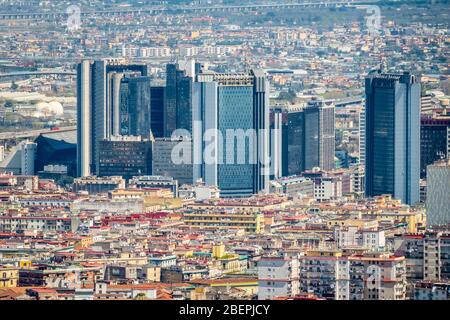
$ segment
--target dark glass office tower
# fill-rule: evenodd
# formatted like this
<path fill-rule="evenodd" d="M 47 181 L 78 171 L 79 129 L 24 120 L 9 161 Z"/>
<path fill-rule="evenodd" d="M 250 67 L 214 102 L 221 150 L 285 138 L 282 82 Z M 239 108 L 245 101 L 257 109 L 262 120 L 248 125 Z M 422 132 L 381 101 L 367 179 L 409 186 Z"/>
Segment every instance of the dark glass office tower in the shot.
<path fill-rule="evenodd" d="M 289 110 L 287 114 L 287 131 L 284 136 L 287 140 L 287 167 L 283 174 L 285 176 L 299 175 L 304 169 L 304 154 L 303 156 L 304 150 L 304 114 L 301 109 L 297 109 L 293 110 Z"/>
<path fill-rule="evenodd" d="M 164 123 L 166 137 L 170 137 L 172 133 L 175 129 L 184 129 L 190 132 L 192 131 L 192 107 L 191 100 L 192 84 L 194 80 L 195 70 L 200 66 L 192 61 L 181 67 L 179 64 L 168 64 L 166 71 L 166 83 L 165 104 L 164 113 L 165 125 Z"/>
<path fill-rule="evenodd" d="M 302 155 L 303 155 L 303 170 L 310 170 L 315 167 L 319 167 L 323 170 L 332 170 L 335 166 L 334 158 L 335 154 L 335 107 L 333 102 L 329 100 L 311 100 L 303 111 L 303 139 L 304 147 Z"/>
<path fill-rule="evenodd" d="M 178 83 L 177 88 L 177 102 L 176 121 L 176 125 L 177 129 L 185 129 L 192 133 L 192 110 L 191 97 L 193 78 L 188 76 L 183 75 L 179 75 Z"/>
<path fill-rule="evenodd" d="M 306 107 L 298 106 L 289 106 L 281 107 L 282 111 L 276 111 L 282 113 L 282 176 L 289 176 L 298 175 L 306 170 L 310 170 L 315 167 L 319 167 L 324 170 L 329 170 L 334 169 L 335 141 L 334 125 L 335 109 L 332 101 L 316 100 L 312 100 Z"/>
<path fill-rule="evenodd" d="M 176 130 L 176 121 L 177 113 L 176 109 L 177 99 L 177 86 L 178 72 L 176 64 L 167 64 L 166 69 L 166 84 L 165 97 L 164 104 L 165 102 L 164 113 L 164 137 L 170 137 L 173 131 Z"/>
<path fill-rule="evenodd" d="M 366 171 L 366 195 L 370 197 L 385 194 L 391 194 L 396 198 L 407 204 L 416 204 L 419 200 L 420 152 L 420 85 L 414 76 L 408 73 L 400 74 L 384 74 L 380 71 L 376 71 L 368 75 L 365 85 L 366 95 L 366 161 L 365 165 Z"/>
<path fill-rule="evenodd" d="M 93 174 L 98 175 L 98 162 L 99 158 L 98 149 L 99 142 L 109 138 L 112 135 L 116 133 L 119 116 L 119 108 L 117 104 L 118 90 L 117 81 L 123 76 L 120 74 L 133 74 L 137 76 L 147 76 L 147 66 L 140 64 L 125 64 L 121 59 L 105 59 L 92 62 L 87 59 L 79 64 L 77 70 L 77 108 L 78 116 L 77 129 L 78 135 L 77 152 L 78 166 L 77 171 L 79 176 L 85 176 Z"/>
<path fill-rule="evenodd" d="M 126 77 L 121 80 L 120 97 L 120 135 L 126 135 L 141 136 L 144 138 L 149 138 L 151 129 L 151 77 Z"/>
<path fill-rule="evenodd" d="M 280 153 L 281 159 L 281 173 L 283 177 L 301 174 L 303 170 L 304 134 L 304 116 L 302 107 L 281 106 L 271 110 L 271 128 L 275 129 L 275 120 L 278 119 L 281 132 L 281 147 L 276 146 L 277 148 L 272 147 L 271 158 L 275 158 L 278 156 L 274 152 L 279 149 L 281 149 Z M 271 140 L 273 140 L 272 136 L 271 132 Z"/>
<path fill-rule="evenodd" d="M 159 138 L 164 137 L 164 105 L 165 87 L 161 86 L 152 86 L 151 89 L 151 127 L 154 138 Z"/>
<path fill-rule="evenodd" d="M 427 166 L 432 164 L 436 161 L 445 158 L 449 158 L 450 150 L 450 116 L 439 116 L 423 115 L 421 119 L 421 151 L 420 149 L 421 157 L 420 161 L 421 167 L 420 175 L 422 179 L 426 178 L 426 172 Z"/>
<path fill-rule="evenodd" d="M 201 73 L 202 68 L 202 64 L 196 63 L 194 59 L 174 64 L 168 64 L 166 68 L 166 81 L 164 117 L 164 135 L 169 138 L 175 129 L 185 129 L 192 133 L 192 89 L 196 74 Z"/>

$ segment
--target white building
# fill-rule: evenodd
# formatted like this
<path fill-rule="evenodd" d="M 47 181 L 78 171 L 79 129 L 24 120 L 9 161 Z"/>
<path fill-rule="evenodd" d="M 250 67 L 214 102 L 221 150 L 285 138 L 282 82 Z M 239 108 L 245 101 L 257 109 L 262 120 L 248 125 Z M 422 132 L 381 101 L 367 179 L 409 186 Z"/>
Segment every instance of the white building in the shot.
<path fill-rule="evenodd" d="M 335 238 L 339 248 L 344 248 L 359 247 L 364 248 L 370 251 L 380 251 L 384 249 L 386 244 L 385 237 L 385 232 L 382 230 L 369 230 L 361 229 L 355 226 L 351 226 L 347 227 L 336 227 L 335 232 Z"/>
<path fill-rule="evenodd" d="M 337 198 L 342 197 L 342 181 L 335 179 L 331 177 L 323 177 L 314 179 L 314 196 L 316 200 L 321 201 L 326 201 Z"/>
<path fill-rule="evenodd" d="M 34 167 L 37 145 L 38 144 L 31 142 L 27 141 L 22 144 L 21 145 L 21 174 L 24 175 L 34 175 L 35 171 L 35 165 Z"/>
<path fill-rule="evenodd" d="M 258 300 L 268 300 L 277 297 L 291 297 L 299 294 L 299 260 L 295 257 L 264 257 L 259 260 L 257 265 L 258 275 Z"/>
<path fill-rule="evenodd" d="M 0 162 L 2 162 L 4 160 L 5 156 L 5 148 L 2 144 L 0 147 Z"/>

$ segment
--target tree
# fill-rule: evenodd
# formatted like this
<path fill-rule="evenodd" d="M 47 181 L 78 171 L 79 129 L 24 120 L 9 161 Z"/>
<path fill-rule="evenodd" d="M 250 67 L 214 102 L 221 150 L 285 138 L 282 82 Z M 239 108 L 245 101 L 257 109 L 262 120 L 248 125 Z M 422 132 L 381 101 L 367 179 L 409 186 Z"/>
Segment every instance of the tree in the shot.
<path fill-rule="evenodd" d="M 138 293 L 134 299 L 135 300 L 145 300 L 146 296 L 144 293 L 139 293 L 139 295 Z"/>

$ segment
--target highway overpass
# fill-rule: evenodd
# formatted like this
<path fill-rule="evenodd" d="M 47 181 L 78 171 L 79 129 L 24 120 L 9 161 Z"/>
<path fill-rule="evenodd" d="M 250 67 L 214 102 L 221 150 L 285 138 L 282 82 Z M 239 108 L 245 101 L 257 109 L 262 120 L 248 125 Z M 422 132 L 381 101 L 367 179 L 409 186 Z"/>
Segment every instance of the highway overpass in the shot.
<path fill-rule="evenodd" d="M 3 73 L 0 73 L 0 78 L 14 77 L 27 76 L 31 76 L 52 75 L 65 75 L 76 76 L 76 72 L 64 71 L 25 71 L 21 72 Z"/>
<path fill-rule="evenodd" d="M 17 132 L 8 132 L 0 133 L 0 140 L 20 139 L 37 137 L 42 134 L 61 132 L 76 131 L 76 126 L 70 126 L 66 127 L 62 127 L 57 130 L 45 129 L 37 130 L 33 130 Z"/>
<path fill-rule="evenodd" d="M 170 14 L 204 13 L 225 12 L 243 12 L 261 10 L 277 10 L 311 8 L 352 6 L 376 3 L 380 0 L 344 0 L 314 1 L 310 0 L 305 2 L 295 3 L 282 3 L 260 4 L 239 5 L 221 6 L 174 6 L 173 8 L 161 7 L 153 7 L 138 9 L 105 10 L 99 11 L 81 11 L 81 18 L 86 17 L 99 16 L 108 17 L 147 14 L 151 15 Z M 65 12 L 27 12 L 21 13 L 0 13 L 0 20 L 46 20 L 67 19 L 69 14 Z"/>

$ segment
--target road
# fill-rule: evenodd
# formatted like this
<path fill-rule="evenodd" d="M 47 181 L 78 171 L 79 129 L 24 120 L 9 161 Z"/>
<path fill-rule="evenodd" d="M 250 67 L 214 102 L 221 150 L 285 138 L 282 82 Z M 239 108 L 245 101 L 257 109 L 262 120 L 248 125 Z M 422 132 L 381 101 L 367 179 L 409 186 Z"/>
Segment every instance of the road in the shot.
<path fill-rule="evenodd" d="M 62 127 L 58 130 L 44 129 L 39 130 L 35 130 L 16 132 L 8 132 L 0 133 L 0 140 L 5 140 L 19 138 L 29 138 L 36 137 L 42 134 L 52 133 L 59 132 L 75 131 L 76 130 L 76 126 L 71 126 L 67 127 Z"/>
<path fill-rule="evenodd" d="M 332 0 L 316 2 L 311 0 L 307 2 L 295 3 L 282 3 L 260 4 L 225 6 L 174 6 L 173 8 L 157 7 L 159 8 L 152 7 L 140 9 L 103 10 L 103 11 L 81 11 L 81 17 L 94 16 L 117 16 L 145 14 L 151 14 L 155 15 L 164 14 L 176 14 L 199 13 L 226 12 L 236 12 L 260 10 L 268 10 L 295 9 L 313 7 L 329 7 L 352 6 L 376 3 L 380 0 Z M 27 13 L 0 13 L 0 20 L 28 20 L 59 19 L 67 19 L 69 14 L 65 12 L 31 12 Z"/>

